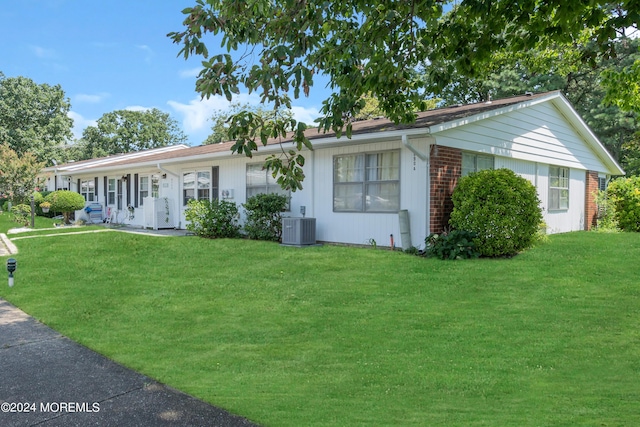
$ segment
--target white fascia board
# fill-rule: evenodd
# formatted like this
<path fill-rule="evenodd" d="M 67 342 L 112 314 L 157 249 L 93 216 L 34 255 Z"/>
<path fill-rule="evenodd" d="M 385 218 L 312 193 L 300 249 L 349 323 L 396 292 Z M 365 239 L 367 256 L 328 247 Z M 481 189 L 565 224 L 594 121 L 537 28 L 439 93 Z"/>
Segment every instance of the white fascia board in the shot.
<path fill-rule="evenodd" d="M 429 135 L 429 127 L 424 128 L 418 128 L 399 130 L 386 131 L 352 135 L 352 138 L 342 137 L 337 139 L 335 136 L 323 138 L 312 139 L 311 141 L 313 148 L 324 148 L 330 146 L 341 146 L 353 144 L 359 144 L 382 140 L 396 139 L 401 142 L 402 136 Z M 204 160 L 225 158 L 245 155 L 233 153 L 229 150 L 213 153 L 203 154 L 192 156 L 175 158 L 152 162 L 147 164 L 143 163 L 135 164 L 136 167 L 159 165 L 169 165 L 173 164 L 195 162 Z M 267 146 L 259 145 L 257 152 L 253 155 L 261 155 L 281 152 L 282 148 L 280 144 L 271 144 Z M 287 148 L 293 144 L 290 140 L 281 144 Z M 309 150 L 303 147 L 303 151 L 309 151 Z"/>
<path fill-rule="evenodd" d="M 80 164 L 69 163 L 58 168 L 59 172 L 73 173 L 82 172 L 83 169 L 92 169 L 101 165 L 107 165 L 114 162 L 120 162 L 124 160 L 128 160 L 138 158 L 143 158 L 150 155 L 155 155 L 161 153 L 169 152 L 181 149 L 186 149 L 190 147 L 182 143 L 177 145 L 161 147 L 155 149 L 147 150 L 140 152 L 133 152 L 120 155 L 117 157 L 107 157 L 79 163 Z"/>

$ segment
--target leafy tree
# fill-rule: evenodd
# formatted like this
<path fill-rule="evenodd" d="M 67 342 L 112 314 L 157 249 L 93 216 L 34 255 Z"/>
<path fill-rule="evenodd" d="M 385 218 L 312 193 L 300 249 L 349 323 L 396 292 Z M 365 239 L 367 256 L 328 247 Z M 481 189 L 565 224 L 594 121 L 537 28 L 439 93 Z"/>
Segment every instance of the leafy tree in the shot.
<path fill-rule="evenodd" d="M 608 198 L 608 202 L 607 206 L 613 210 L 613 217 L 617 226 L 624 231 L 640 232 L 640 176 L 632 176 L 634 177 L 619 178 L 614 180 L 609 184 L 606 194 Z"/>
<path fill-rule="evenodd" d="M 359 111 L 354 117 L 354 120 L 365 120 L 372 119 L 378 117 L 385 117 L 384 111 L 380 108 L 380 104 L 378 100 L 374 97 L 369 94 L 361 95 L 361 100 L 364 101 L 363 107 Z M 440 100 L 438 99 L 425 100 L 424 107 L 427 110 L 436 108 Z"/>
<path fill-rule="evenodd" d="M 631 174 L 640 166 L 640 151 L 635 134 L 638 126 L 638 116 L 636 112 L 626 111 L 611 103 L 609 93 L 605 90 L 607 73 L 621 70 L 640 59 L 640 39 L 619 38 L 611 42 L 617 52 L 615 57 L 595 57 L 593 42 L 586 35 L 581 38 L 582 45 L 558 45 L 552 48 L 530 50 L 525 52 L 511 53 L 504 51 L 492 53 L 492 61 L 487 62 L 474 78 L 470 78 L 458 73 L 454 73 L 452 82 L 439 91 L 445 105 L 451 105 L 460 103 L 483 102 L 491 99 L 523 94 L 527 91 L 537 92 L 561 89 L 585 121 L 591 127 L 614 157 Z M 431 63 L 431 67 L 442 69 L 447 68 L 447 63 Z M 586 56 L 595 58 L 593 63 L 585 63 L 580 59 Z M 429 88 L 435 89 L 441 83 L 432 81 Z"/>
<path fill-rule="evenodd" d="M 6 144 L 20 156 L 30 152 L 40 161 L 49 161 L 59 155 L 59 147 L 72 138 L 73 121 L 68 115 L 70 103 L 60 85 L 37 84 L 31 79 L 24 77 L 6 77 L 0 72 L 0 141 Z"/>
<path fill-rule="evenodd" d="M 51 193 L 45 197 L 45 201 L 51 202 L 51 209 L 57 212 L 62 212 L 64 217 L 64 224 L 70 224 L 70 217 L 71 213 L 77 210 L 83 209 L 85 205 L 85 199 L 81 194 L 67 190 L 59 190 Z"/>
<path fill-rule="evenodd" d="M 154 108 L 150 110 L 142 111 L 118 110 L 104 114 L 97 122 L 97 126 L 89 126 L 84 130 L 81 142 L 76 152 L 88 158 L 96 157 L 113 154 L 131 152 L 177 144 L 186 141 L 186 136 L 179 127 L 176 121 L 168 114 Z"/>
<path fill-rule="evenodd" d="M 638 7 L 634 0 L 622 0 L 613 5 L 604 0 L 545 0 L 523 0 L 516 5 L 510 0 L 424 0 L 401 2 L 348 0 L 323 2 L 290 0 L 274 2 L 265 0 L 250 1 L 196 0 L 195 6 L 182 10 L 186 17 L 183 31 L 167 34 L 174 42 L 182 46 L 180 52 L 185 58 L 196 55 L 203 56 L 203 66 L 196 83 L 196 89 L 204 97 L 223 95 L 230 101 L 244 86 L 249 92 L 258 91 L 263 102 L 272 105 L 274 109 L 291 108 L 291 97 L 308 96 L 317 73 L 326 76 L 331 93 L 322 105 L 319 131 L 333 130 L 339 138 L 345 130 L 347 136 L 351 136 L 351 123 L 364 107 L 363 95 L 369 94 L 379 100 L 384 115 L 395 122 L 415 121 L 415 109 L 425 110 L 425 83 L 416 70 L 419 64 L 451 60 L 450 68 L 471 76 L 497 50 L 507 47 L 512 51 L 524 51 L 556 41 L 571 43 L 587 28 L 593 28 L 591 37 L 602 52 L 612 53 L 611 40 L 615 38 L 617 29 L 638 25 Z M 296 150 L 283 151 L 283 156 L 269 156 L 265 165 L 277 173 L 280 186 L 294 190 L 302 187 L 304 158 L 299 151 L 313 146 L 304 134 L 305 125 L 294 120 L 279 120 L 272 126 L 260 126 L 260 117 L 243 110 L 230 118 L 230 135 L 236 142 L 231 151 L 249 155 L 270 138 L 279 138 L 291 132 Z M 222 35 L 221 47 L 228 52 L 210 54 L 204 38 L 209 34 Z M 450 72 L 435 71 L 432 80 L 448 84 Z M 236 60 L 231 51 L 242 51 Z M 453 13 L 443 14 L 452 5 Z"/>
<path fill-rule="evenodd" d="M 4 193 L 15 204 L 26 202 L 28 198 L 39 184 L 38 174 L 44 166 L 44 162 L 39 162 L 33 154 L 28 152 L 20 155 L 6 144 L 0 144 L 0 194 Z"/>
<path fill-rule="evenodd" d="M 294 117 L 290 110 L 279 110 L 281 111 L 268 110 L 262 107 L 255 107 L 248 104 L 233 103 L 228 110 L 217 110 L 210 119 L 213 123 L 212 128 L 212 134 L 208 136 L 204 143 L 205 145 L 231 141 L 230 128 L 229 121 L 232 116 L 242 111 L 249 111 L 256 115 L 263 124 L 263 126 L 273 122 L 280 118 L 290 120 Z"/>

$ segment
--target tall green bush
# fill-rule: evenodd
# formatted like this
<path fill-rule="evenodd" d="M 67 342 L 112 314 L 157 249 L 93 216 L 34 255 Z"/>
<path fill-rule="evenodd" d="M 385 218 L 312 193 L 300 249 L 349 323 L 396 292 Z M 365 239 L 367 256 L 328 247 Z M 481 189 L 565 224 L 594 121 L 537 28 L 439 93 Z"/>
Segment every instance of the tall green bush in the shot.
<path fill-rule="evenodd" d="M 636 232 L 640 231 L 640 176 L 632 176 L 634 177 L 620 178 L 611 181 L 606 191 L 608 198 L 608 208 L 613 208 L 613 214 L 616 222 L 619 228 L 624 231 L 632 231 Z"/>
<path fill-rule="evenodd" d="M 490 257 L 514 255 L 532 245 L 536 240 L 536 234 L 542 221 L 540 204 L 535 187 L 527 180 L 519 176 L 509 169 L 499 169 L 495 170 L 484 170 L 461 178 L 452 195 L 454 207 L 449 223 L 455 229 L 468 231 L 475 234 L 474 242 L 481 255 Z"/>
<path fill-rule="evenodd" d="M 45 198 L 45 200 L 51 203 L 51 209 L 57 212 L 63 212 L 65 225 L 70 223 L 70 216 L 73 212 L 84 208 L 85 204 L 85 199 L 81 194 L 67 190 L 59 190 L 48 194 Z"/>
<path fill-rule="evenodd" d="M 282 233 L 282 213 L 286 208 L 288 204 L 288 197 L 278 194 L 258 194 L 249 198 L 244 205 L 247 216 L 244 229 L 249 238 L 259 240 L 280 241 Z"/>
<path fill-rule="evenodd" d="M 30 225 L 30 219 L 31 209 L 29 205 L 25 204 L 20 204 L 11 206 L 11 213 L 15 222 L 17 222 L 26 227 Z"/>
<path fill-rule="evenodd" d="M 232 202 L 215 200 L 211 201 L 207 200 L 189 200 L 185 216 L 188 223 L 186 228 L 201 237 L 208 238 L 231 238 L 238 237 L 240 228 L 238 221 L 239 214 L 236 204 Z"/>

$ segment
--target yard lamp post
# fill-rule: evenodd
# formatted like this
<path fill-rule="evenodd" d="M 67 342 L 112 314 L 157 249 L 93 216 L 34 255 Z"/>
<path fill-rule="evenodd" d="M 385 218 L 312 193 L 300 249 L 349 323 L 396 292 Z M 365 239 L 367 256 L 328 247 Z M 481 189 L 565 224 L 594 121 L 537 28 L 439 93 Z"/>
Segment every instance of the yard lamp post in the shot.
<path fill-rule="evenodd" d="M 12 258 L 9 258 L 6 263 L 8 274 L 8 285 L 9 287 L 13 287 L 14 283 L 14 278 L 13 274 L 15 271 L 17 267 L 17 263 L 16 259 Z"/>
<path fill-rule="evenodd" d="M 34 229 L 35 227 L 34 221 L 35 217 L 35 209 L 34 196 L 33 191 L 30 198 L 30 203 L 31 213 L 30 211 L 31 217 L 31 228 Z"/>

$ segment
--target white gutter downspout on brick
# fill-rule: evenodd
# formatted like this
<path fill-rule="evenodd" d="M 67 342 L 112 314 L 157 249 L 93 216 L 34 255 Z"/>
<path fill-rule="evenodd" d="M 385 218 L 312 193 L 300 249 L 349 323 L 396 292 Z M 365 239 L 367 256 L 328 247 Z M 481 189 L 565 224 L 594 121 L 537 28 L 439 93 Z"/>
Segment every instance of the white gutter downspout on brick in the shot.
<path fill-rule="evenodd" d="M 425 220 L 426 233 L 430 235 L 430 161 L 430 157 L 429 155 L 431 147 L 434 143 L 435 139 L 430 132 L 430 128 L 427 128 L 428 147 L 427 154 L 420 151 L 410 143 L 409 139 L 407 134 L 402 134 L 402 144 L 406 147 L 421 160 L 426 163 L 427 170 L 426 171 L 426 187 L 425 189 L 426 193 Z"/>

